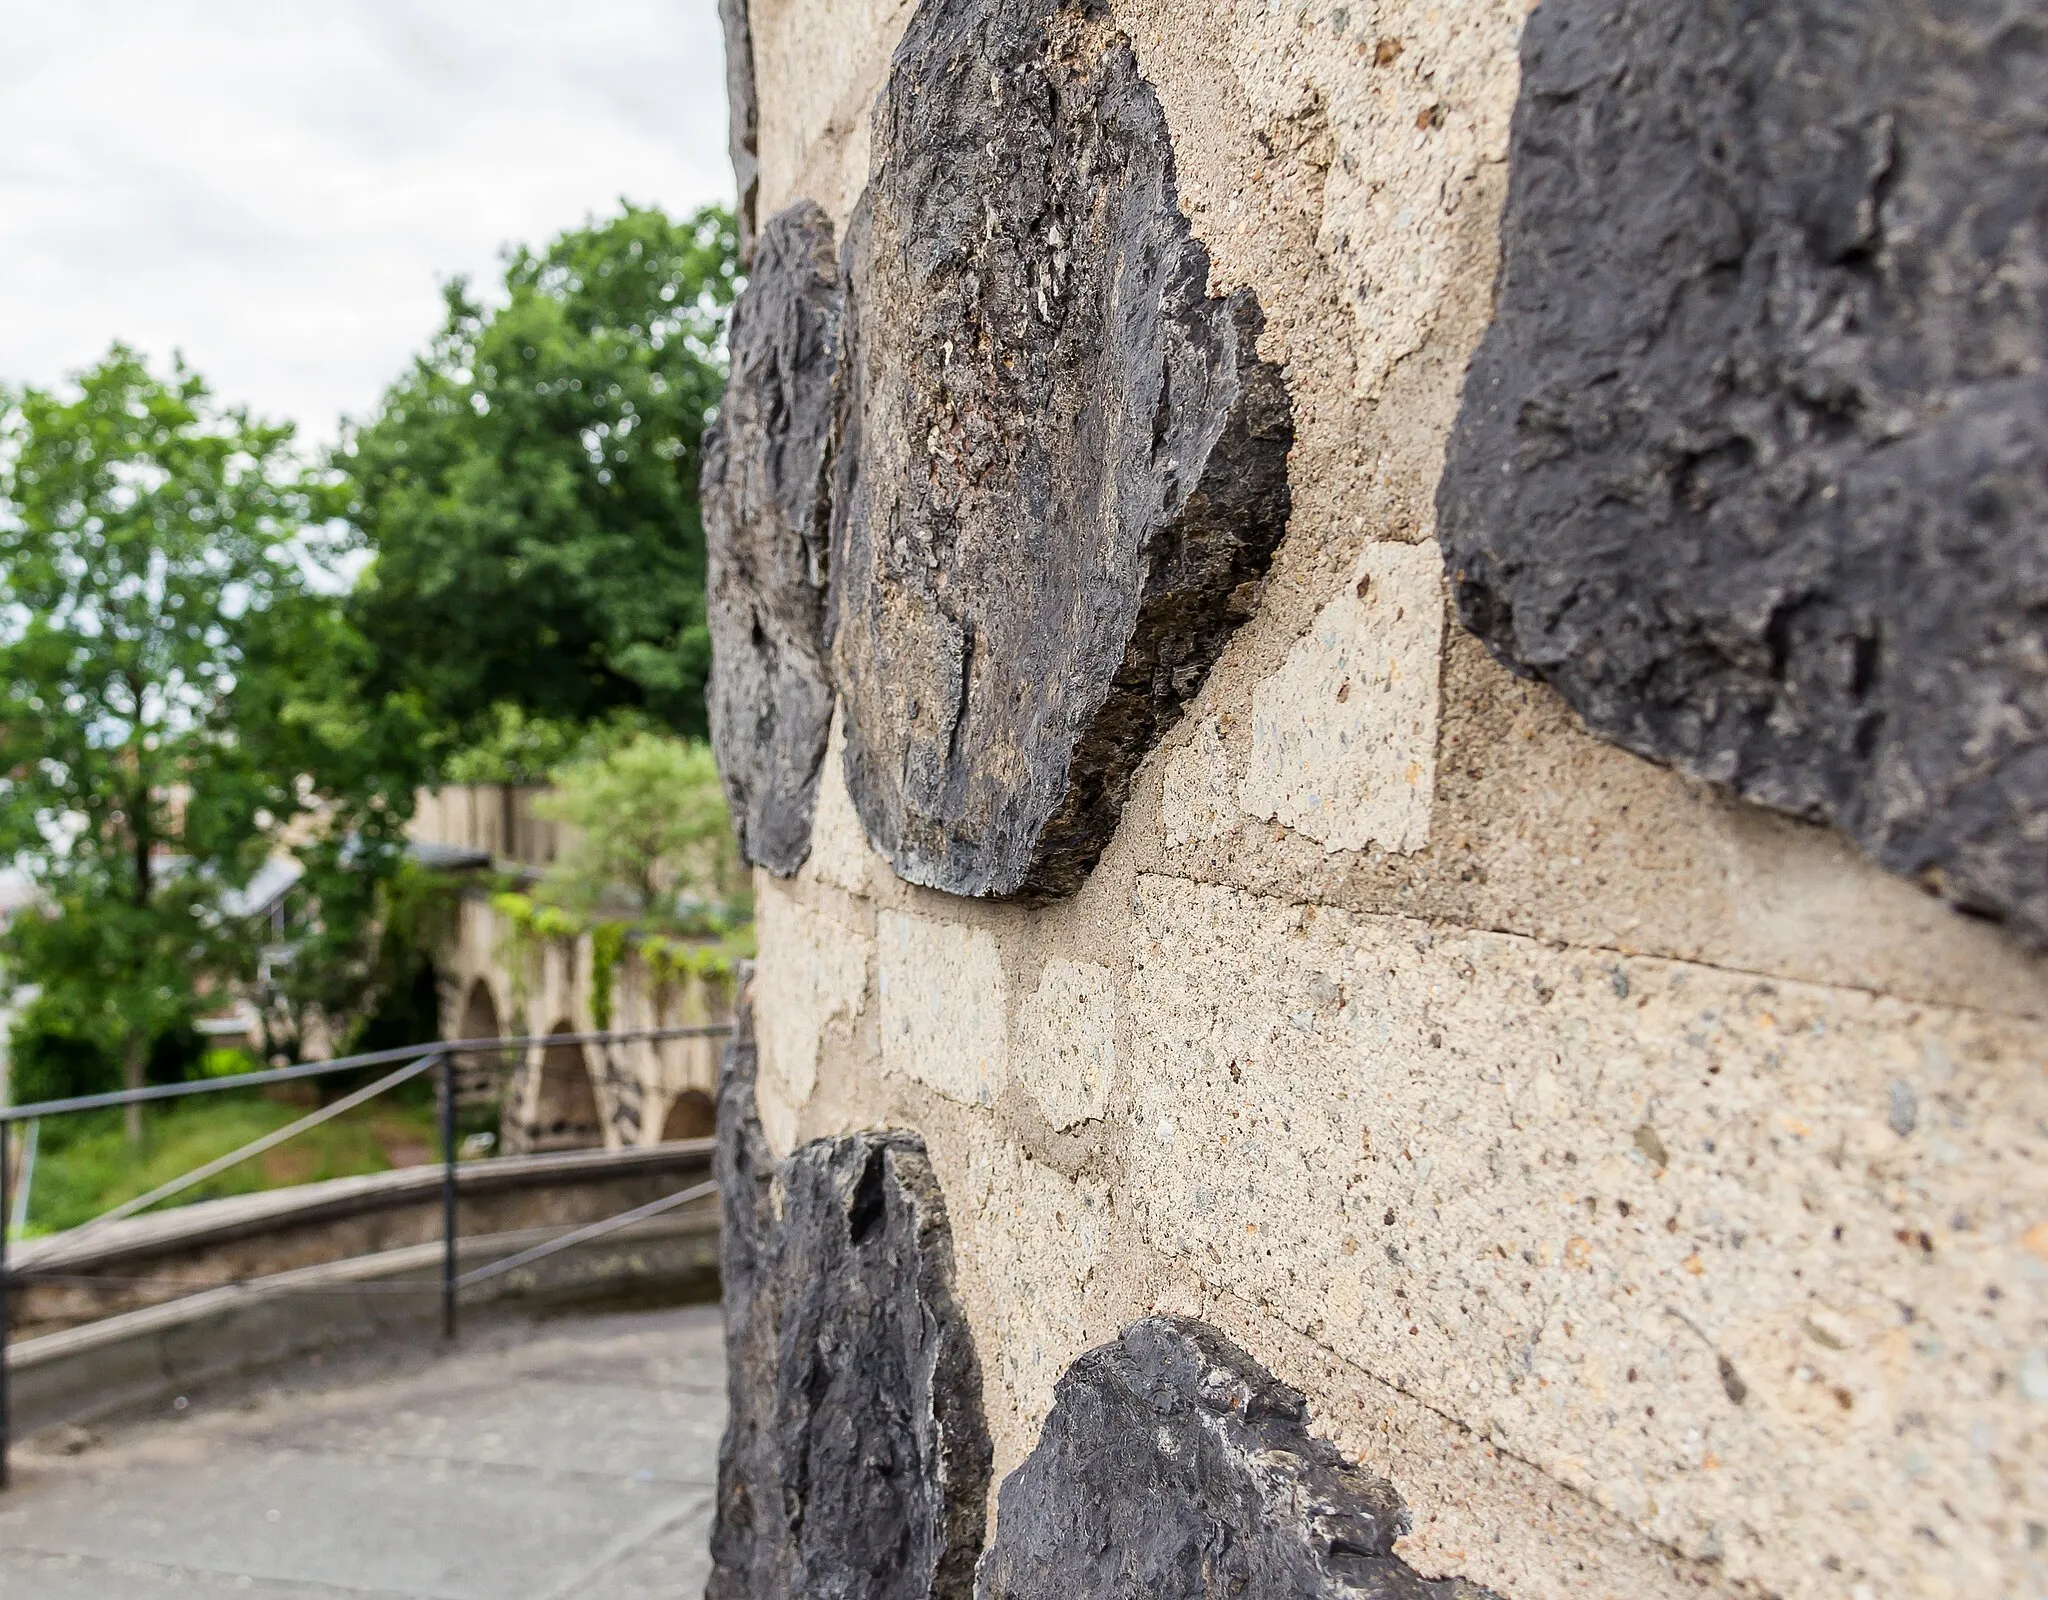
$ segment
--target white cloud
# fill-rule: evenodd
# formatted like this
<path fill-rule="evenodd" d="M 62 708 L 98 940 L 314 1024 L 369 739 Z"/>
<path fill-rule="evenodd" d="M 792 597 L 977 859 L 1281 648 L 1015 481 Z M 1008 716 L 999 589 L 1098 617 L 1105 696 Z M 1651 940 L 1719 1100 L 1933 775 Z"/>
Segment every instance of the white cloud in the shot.
<path fill-rule="evenodd" d="M 123 338 L 160 362 L 179 347 L 224 398 L 300 423 L 307 438 L 331 439 L 339 413 L 363 414 L 438 322 L 440 282 L 457 273 L 488 282 L 505 241 L 538 242 L 625 197 L 680 212 L 730 196 L 722 49 L 713 0 L 278 0 L 0 0 L 0 379 L 53 384 Z"/>

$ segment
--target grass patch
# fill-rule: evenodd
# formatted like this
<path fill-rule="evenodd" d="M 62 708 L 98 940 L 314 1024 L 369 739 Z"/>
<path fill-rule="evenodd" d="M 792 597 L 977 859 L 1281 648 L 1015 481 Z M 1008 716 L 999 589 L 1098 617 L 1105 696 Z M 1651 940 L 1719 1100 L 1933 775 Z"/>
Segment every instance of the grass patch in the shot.
<path fill-rule="evenodd" d="M 44 1125 L 30 1196 L 28 1233 L 34 1236 L 68 1229 L 305 1115 L 310 1106 L 282 1103 L 248 1090 L 145 1108 L 144 1138 L 139 1150 L 126 1143 L 118 1110 L 54 1119 Z M 356 1108 L 179 1195 L 169 1206 L 328 1179 L 380 1172 L 433 1159 L 437 1141 L 432 1101 L 414 1102 L 384 1098 Z"/>

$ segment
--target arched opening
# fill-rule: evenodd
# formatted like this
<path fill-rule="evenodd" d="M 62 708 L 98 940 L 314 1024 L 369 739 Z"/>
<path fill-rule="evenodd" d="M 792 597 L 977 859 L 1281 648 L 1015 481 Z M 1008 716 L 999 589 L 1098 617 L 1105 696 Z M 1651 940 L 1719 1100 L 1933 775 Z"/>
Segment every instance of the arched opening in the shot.
<path fill-rule="evenodd" d="M 455 1061 L 458 1119 L 472 1131 L 495 1127 L 515 1062 L 499 1051 L 470 1051 L 460 1053 Z M 495 998 L 487 981 L 480 977 L 473 981 L 463 1003 L 457 1038 L 480 1039 L 501 1037 L 503 1030 Z"/>
<path fill-rule="evenodd" d="M 547 1044 L 541 1057 L 539 1086 L 530 1148 L 539 1151 L 596 1147 L 603 1143 L 600 1111 L 582 1045 L 573 1041 Z M 575 1033 L 573 1026 L 565 1021 L 550 1029 L 550 1039 Z"/>
<path fill-rule="evenodd" d="M 471 985 L 464 1004 L 457 1037 L 467 1039 L 500 1037 L 502 1033 L 500 1019 L 494 997 L 487 981 L 479 976 Z"/>
<path fill-rule="evenodd" d="M 679 1094 L 669 1107 L 661 1128 L 661 1140 L 666 1141 L 711 1137 L 715 1131 L 715 1105 L 710 1096 L 700 1090 L 690 1089 Z"/>

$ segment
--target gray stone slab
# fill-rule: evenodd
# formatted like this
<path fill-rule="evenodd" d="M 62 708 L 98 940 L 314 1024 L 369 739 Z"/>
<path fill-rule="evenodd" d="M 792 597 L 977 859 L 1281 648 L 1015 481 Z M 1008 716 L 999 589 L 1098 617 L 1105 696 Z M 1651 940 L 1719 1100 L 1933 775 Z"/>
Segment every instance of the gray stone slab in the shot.
<path fill-rule="evenodd" d="M 605 1570 L 626 1570 L 645 1545 L 664 1560 L 682 1561 L 694 1526 L 700 1547 L 708 1506 L 722 1360 L 711 1307 L 490 1329 L 440 1360 L 337 1362 L 296 1388 L 282 1386 L 199 1399 L 176 1419 L 115 1430 L 71 1456 L 52 1437 L 18 1452 L 16 1489 L 0 1499 L 0 1591 L 10 1600 L 66 1600 L 77 1594 L 418 1596 L 441 1600 L 543 1600 L 570 1593 Z"/>
<path fill-rule="evenodd" d="M 704 1592 L 712 1568 L 708 1544 L 712 1505 L 708 1498 L 701 1507 L 563 1593 L 560 1600 L 697 1600 Z"/>
<path fill-rule="evenodd" d="M 1291 414 L 1279 372 L 1255 353 L 1262 319 L 1253 293 L 1211 294 L 1208 256 L 1179 207 L 1171 140 L 1158 99 L 1102 9 L 1043 0 L 923 0 L 909 22 L 872 120 L 872 173 L 845 240 L 846 330 L 833 495 L 833 663 L 846 731 L 846 785 L 869 838 L 907 881 L 964 895 L 1055 897 L 1078 889 L 1116 826 L 1135 768 L 1195 693 L 1252 599 L 1287 521 Z"/>
<path fill-rule="evenodd" d="M 150 1563 L 101 1560 L 74 1555 L 44 1555 L 31 1552 L 0 1550 L 0 1594 L 11 1600 L 151 1600 L 339 1600 L 393 1600 L 394 1592 L 315 1584 L 257 1581 L 244 1575 L 186 1570 Z"/>
<path fill-rule="evenodd" d="M 1841 827 L 1882 864 L 2048 943 L 2048 350 L 2048 37 L 2036 8 L 1995 0 L 1543 0 L 1524 30 L 1496 316 L 1473 362 L 1439 494 L 1439 529 L 1462 617 L 1504 663 L 1556 685 L 1595 733 L 1762 804 Z"/>

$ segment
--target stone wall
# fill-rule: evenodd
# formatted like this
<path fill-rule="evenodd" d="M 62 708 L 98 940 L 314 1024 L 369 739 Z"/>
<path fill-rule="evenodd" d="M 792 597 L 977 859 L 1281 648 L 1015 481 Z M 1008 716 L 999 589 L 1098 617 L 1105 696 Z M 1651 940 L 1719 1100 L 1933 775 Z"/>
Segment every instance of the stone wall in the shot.
<path fill-rule="evenodd" d="M 731 1013 L 730 983 L 652 972 L 629 943 L 612 974 L 609 1016 L 601 1020 L 594 1008 L 593 966 L 597 955 L 591 935 L 518 941 L 508 918 L 480 890 L 464 893 L 450 944 L 439 952 L 443 1039 L 591 1034 L 729 1023 Z M 706 1134 L 720 1041 L 684 1038 L 566 1046 L 531 1044 L 515 1062 L 486 1057 L 462 1064 L 479 1080 L 478 1098 L 499 1097 L 501 1153 L 588 1147 L 620 1148 Z"/>
<path fill-rule="evenodd" d="M 1860 853 L 1850 798 L 1802 809 L 1847 831 L 1762 808 L 1710 761 L 1688 777 L 1593 735 L 1558 691 L 1498 664 L 1452 606 L 1435 514 L 1452 437 L 1473 471 L 1465 379 L 1494 315 L 1523 62 L 1521 0 L 1322 5 L 1120 0 L 1072 21 L 1085 52 L 1127 46 L 1164 115 L 1179 206 L 1206 257 L 1212 298 L 1250 291 L 1290 409 L 1286 528 L 1213 657 L 1150 701 L 1157 742 L 1136 751 L 1087 870 L 1009 899 L 952 895 L 847 780 L 848 715 L 873 718 L 873 655 L 842 648 L 868 612 L 833 611 L 840 702 L 817 773 L 807 858 L 790 877 L 759 870 L 760 1118 L 774 1153 L 859 1128 L 918 1133 L 949 1209 L 959 1302 L 978 1346 L 998 1486 L 1026 1460 L 1075 1359 L 1155 1313 L 1206 1323 L 1306 1396 L 1314 1428 L 1400 1493 L 1412 1525 L 1395 1549 L 1425 1576 L 1456 1574 L 1510 1597 L 1966 1595 L 2048 1591 L 2048 967 L 2023 938 L 2040 883 L 1957 897 L 2015 922 L 1966 915 Z M 858 241 L 878 150 L 898 161 L 909 113 L 871 121 L 915 5 L 752 0 L 759 225 L 804 200 Z M 1998 673 L 2046 671 L 2039 592 L 2023 592 L 2012 576 Z M 2000 737 L 2038 756 L 2038 680 L 2003 711 Z M 2014 98 L 2037 92 L 2038 40 L 2000 36 Z M 2012 838 L 2037 840 L 2041 790 L 2011 779 Z M 2035 871 L 2020 846 L 1972 857 Z"/>

